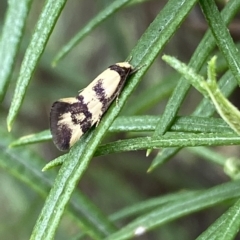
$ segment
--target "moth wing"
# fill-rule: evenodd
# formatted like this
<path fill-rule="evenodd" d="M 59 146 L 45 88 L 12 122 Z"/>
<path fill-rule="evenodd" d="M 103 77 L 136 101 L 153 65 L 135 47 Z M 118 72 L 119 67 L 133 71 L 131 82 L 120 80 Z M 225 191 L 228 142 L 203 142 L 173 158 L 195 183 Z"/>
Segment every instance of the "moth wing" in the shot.
<path fill-rule="evenodd" d="M 67 150 L 92 126 L 96 123 L 98 124 L 102 116 L 112 102 L 119 94 L 124 84 L 127 77 L 131 72 L 132 67 L 130 67 L 124 63 L 119 63 L 111 66 L 94 79 L 87 87 L 80 91 L 81 93 L 75 98 L 65 98 L 59 100 L 53 104 L 50 115 L 50 128 L 55 145 L 61 150 Z"/>
<path fill-rule="evenodd" d="M 110 71 L 111 75 L 112 76 L 108 75 L 110 76 L 104 81 L 103 82 L 103 88 L 105 89 L 105 93 L 107 97 L 111 99 L 111 98 L 115 98 L 116 93 L 119 87 L 120 81 L 121 83 L 121 78 L 117 72 L 111 70 L 107 70 Z"/>
<path fill-rule="evenodd" d="M 117 96 L 122 87 L 121 80 L 122 80 L 118 73 L 117 72 L 110 69 L 107 69 L 94 79 L 85 90 L 81 93 L 85 96 L 92 96 L 103 105 L 103 112 L 106 110 L 111 103 L 113 99 Z"/>
<path fill-rule="evenodd" d="M 50 128 L 53 139 L 54 144 L 56 145 L 58 149 L 63 151 L 69 149 L 83 134 L 82 128 L 80 124 L 76 124 L 73 120 L 73 116 L 80 121 L 84 119 L 84 115 L 79 112 L 76 111 L 76 105 L 80 104 L 76 98 L 65 98 L 57 101 L 53 104 L 51 109 L 50 116 Z"/>
<path fill-rule="evenodd" d="M 104 91 L 105 94 L 108 98 L 113 95 L 119 85 L 121 78 L 117 72 L 110 69 L 107 69 L 104 71 L 93 80 L 86 89 L 90 91 L 100 83 L 101 83 L 101 86 L 100 86 Z"/>

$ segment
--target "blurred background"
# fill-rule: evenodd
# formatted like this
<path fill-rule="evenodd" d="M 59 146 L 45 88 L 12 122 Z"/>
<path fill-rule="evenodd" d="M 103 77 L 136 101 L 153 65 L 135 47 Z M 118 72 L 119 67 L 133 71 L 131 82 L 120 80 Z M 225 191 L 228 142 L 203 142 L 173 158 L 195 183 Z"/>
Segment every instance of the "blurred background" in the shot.
<path fill-rule="evenodd" d="M 64 45 L 102 9 L 112 1 L 79 1 L 68 1 L 49 40 L 47 47 L 39 63 L 30 85 L 19 115 L 12 129 L 12 133 L 16 138 L 44 130 L 49 128 L 49 113 L 52 103 L 59 98 L 74 96 L 100 73 L 110 65 L 116 62 L 124 61 L 141 36 L 163 7 L 167 1 L 158 1 L 154 0 L 128 6 L 117 12 L 99 26 L 81 42 L 54 68 L 50 65 L 54 57 L 60 49 Z M 84 193 L 105 213 L 110 214 L 137 202 L 159 196 L 188 189 L 199 189 L 211 187 L 228 180 L 222 169 L 217 166 L 197 157 L 192 153 L 186 150 L 182 150 L 168 162 L 150 173 L 146 172 L 158 151 L 153 151 L 148 158 L 145 151 L 130 152 L 94 158 L 79 185 L 79 189 Z M 32 229 L 44 202 L 42 198 L 26 185 L 4 170 L 0 169 L 0 212 L 0 239 L 27 239 L 30 235 Z M 166 65 L 161 59 L 162 54 L 172 55 L 187 63 L 207 29 L 207 25 L 198 5 L 197 5 L 161 53 L 142 80 L 123 110 L 122 115 L 127 114 L 131 102 L 135 102 L 141 92 L 145 89 L 176 75 L 175 71 Z M 177 239 L 194 239 L 223 212 L 225 206 L 215 208 L 197 213 L 166 225 L 136 239 Z M 16 63 L 9 90 L 0 108 L 0 118 L 2 128 L 6 128 L 6 118 L 13 94 L 21 63 L 43 5 L 45 1 L 33 1 L 21 47 Z M 27 146 L 48 162 L 61 154 L 50 140 L 50 142 Z M 68 239 L 77 234 L 79 230 L 70 217 L 64 215 L 56 239 Z M 178 115 L 189 115 L 200 101 L 202 96 L 192 89 Z M 168 96 L 163 100 L 145 109 L 139 110 L 138 114 L 161 115 L 167 102 Z M 239 17 L 235 19 L 229 27 L 234 40 L 239 41 Z M 224 155 L 236 155 L 240 152 L 238 147 L 217 147 L 216 150 Z M 0 30 L 2 27 L 7 7 L 7 1 L 0 1 Z M 133 135 L 119 134 L 109 134 L 104 141 L 112 141 L 126 138 Z M 237 106 L 239 105 L 239 93 L 235 92 L 231 98 L 232 102 Z M 224 5 L 224 1 L 218 1 L 220 10 Z"/>

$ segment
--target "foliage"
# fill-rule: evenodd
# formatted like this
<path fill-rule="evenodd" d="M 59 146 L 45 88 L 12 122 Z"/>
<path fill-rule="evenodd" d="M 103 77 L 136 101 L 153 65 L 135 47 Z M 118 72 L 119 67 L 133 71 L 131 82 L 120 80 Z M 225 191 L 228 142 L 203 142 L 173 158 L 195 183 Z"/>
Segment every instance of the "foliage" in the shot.
<path fill-rule="evenodd" d="M 1 65 L 0 80 L 1 119 L 0 132 L 0 161 L 3 198 L 1 222 L 7 217 L 6 205 L 12 211 L 0 234 L 1 239 L 77 239 L 129 239 L 143 235 L 153 239 L 216 239 L 236 239 L 240 226 L 239 207 L 239 160 L 236 154 L 240 140 L 238 128 L 238 110 L 227 100 L 239 84 L 240 69 L 238 48 L 227 27 L 234 19 L 240 7 L 240 1 L 231 0 L 225 5 L 220 13 L 214 0 L 200 0 L 198 5 L 196 0 L 144 1 L 117 0 L 98 3 L 89 1 L 73 3 L 62 0 L 46 0 L 43 6 L 41 2 L 28 0 L 11 0 L 6 7 L 5 20 L 1 19 L 0 58 Z M 51 137 L 48 127 L 48 116 L 52 102 L 59 98 L 76 95 L 78 90 L 85 86 L 98 74 L 114 62 L 123 61 L 130 58 L 131 65 L 142 68 L 128 80 L 117 102 L 113 103 L 97 127 L 90 130 L 66 153 L 60 154 L 51 142 Z M 191 30 L 189 18 L 200 7 L 209 27 L 203 37 Z M 188 66 L 168 56 L 164 58 L 184 76 L 180 76 L 161 61 L 162 52 L 183 59 L 190 58 Z M 218 55 L 217 64 L 212 59 L 207 70 L 207 63 L 214 55 Z M 188 79 L 201 94 L 190 90 Z M 217 99 L 217 109 L 221 117 L 215 115 L 215 99 Z M 14 210 L 14 204 L 19 206 L 20 211 Z M 230 117 L 234 115 L 234 125 Z M 53 161 L 46 165 L 47 159 Z M 193 99 L 187 103 L 186 98 Z M 219 111 L 224 106 L 224 111 Z"/>

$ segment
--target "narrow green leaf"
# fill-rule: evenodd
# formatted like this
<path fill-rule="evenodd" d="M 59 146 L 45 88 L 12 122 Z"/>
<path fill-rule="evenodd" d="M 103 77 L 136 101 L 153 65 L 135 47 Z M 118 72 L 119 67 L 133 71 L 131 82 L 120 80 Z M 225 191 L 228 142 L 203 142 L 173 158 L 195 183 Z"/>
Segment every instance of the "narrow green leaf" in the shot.
<path fill-rule="evenodd" d="M 228 64 L 228 66 L 231 70 L 238 83 L 239 86 L 240 84 L 240 65 L 239 61 L 240 57 L 240 54 L 236 46 L 233 41 L 228 29 L 225 24 L 223 19 L 219 12 L 215 2 L 214 0 L 200 0 L 200 5 L 211 30 L 216 40 L 216 42 L 218 46 L 226 60 Z"/>
<path fill-rule="evenodd" d="M 39 174 L 39 170 L 40 170 L 44 163 L 43 159 L 42 159 L 31 151 L 21 151 L 12 149 L 8 149 L 8 144 L 13 140 L 9 133 L 7 133 L 0 129 L 0 167 L 4 169 L 12 175 L 28 185 L 28 186 L 36 191 L 41 197 L 46 197 L 48 192 L 50 188 L 55 175 L 55 173 L 43 175 Z"/>
<path fill-rule="evenodd" d="M 48 141 L 53 138 L 52 137 L 51 134 L 49 130 L 45 130 L 38 133 L 27 135 L 20 138 L 16 140 L 9 145 L 9 147 L 16 147 L 30 144 L 42 142 Z"/>
<path fill-rule="evenodd" d="M 0 61 L 1 65 L 0 78 L 0 102 L 2 101 L 5 95 L 8 86 L 10 81 L 11 74 L 13 71 L 14 64 L 19 47 L 23 32 L 26 21 L 27 16 L 31 6 L 32 0 L 12 0 L 8 2 L 9 6 L 7 11 L 0 41 Z"/>
<path fill-rule="evenodd" d="M 173 147 L 185 147 L 208 146 L 215 146 L 234 145 L 238 145 L 240 142 L 240 137 L 234 133 L 227 133 L 223 134 L 219 133 L 201 133 L 197 134 L 183 133 L 167 133 L 163 136 L 160 136 L 153 139 L 150 137 L 144 137 L 125 140 L 120 140 L 113 143 L 109 143 L 101 145 L 95 152 L 95 156 L 103 155 L 121 152 L 130 151 L 142 150 L 152 148 L 150 149 L 155 149 Z"/>
<path fill-rule="evenodd" d="M 98 147 L 94 155 L 94 156 L 109 155 L 107 154 L 119 153 L 127 151 L 132 151 L 148 149 L 150 147 L 154 149 L 173 147 L 186 147 L 209 146 L 238 145 L 240 141 L 240 137 L 233 133 L 224 133 L 226 134 L 218 133 L 201 133 L 197 134 L 183 133 L 166 133 L 164 136 L 153 139 L 149 137 L 144 137 L 131 139 L 121 140 L 114 142 L 101 145 Z M 68 158 L 67 153 L 53 160 L 44 166 L 43 170 L 41 171 L 45 171 L 57 166 L 61 165 Z"/>
<path fill-rule="evenodd" d="M 230 127 L 238 134 L 240 134 L 240 129 L 239 125 L 240 119 L 240 113 L 236 107 L 223 95 L 218 87 L 216 80 L 216 72 L 215 67 L 216 57 L 213 57 L 209 62 L 208 73 L 208 77 L 207 81 L 201 76 L 196 73 L 195 71 L 179 61 L 175 58 L 165 55 L 164 54 L 163 59 L 175 69 L 179 72 L 189 81 L 190 81 L 193 86 L 207 98 L 211 99 L 216 109 L 219 114 Z"/>
<path fill-rule="evenodd" d="M 185 64 L 181 62 L 175 58 L 167 55 L 165 55 L 161 58 L 165 61 L 173 68 L 183 75 L 196 89 L 204 95 L 204 97 L 208 97 L 208 93 L 206 89 L 205 89 L 203 85 L 205 81 L 205 80 L 202 76 L 197 74 L 193 69 L 189 67 Z"/>
<path fill-rule="evenodd" d="M 240 225 L 240 200 L 238 200 L 232 207 L 221 216 L 204 232 L 195 240 L 207 240 L 211 239 L 222 240 L 233 240 L 239 231 Z"/>
<path fill-rule="evenodd" d="M 187 215 L 210 207 L 221 203 L 224 201 L 235 198 L 240 197 L 240 189 L 239 180 L 234 182 L 226 183 L 198 193 L 195 193 L 195 196 L 190 196 L 183 201 L 182 199 L 174 201 L 159 207 L 137 218 L 131 222 L 127 225 L 123 227 L 117 232 L 107 237 L 105 240 L 116 239 L 120 240 L 129 239 L 140 235 L 147 232 L 151 229 L 158 227 L 166 223 Z M 238 225 L 239 220 L 236 225 Z"/>
<path fill-rule="evenodd" d="M 67 55 L 74 47 L 77 44 L 82 40 L 93 30 L 100 24 L 105 20 L 115 13 L 115 12 L 119 10 L 128 3 L 132 1 L 130 0 L 115 0 L 106 7 L 105 9 L 98 13 L 95 17 L 91 19 L 92 20 L 70 40 L 57 54 L 53 61 L 52 65 L 55 66 L 58 62 L 59 61 Z"/>
<path fill-rule="evenodd" d="M 194 131 L 203 133 L 204 131 L 209 132 L 215 132 L 214 130 L 218 129 L 217 133 L 222 133 L 224 132 L 229 133 L 230 128 L 218 128 L 216 118 L 212 123 L 209 121 L 204 122 L 204 119 L 191 117 L 189 120 L 187 116 L 186 118 L 182 118 L 176 119 L 176 125 L 172 125 L 171 130 L 175 130 L 181 132 L 181 134 L 174 134 L 172 133 L 168 135 L 164 136 L 163 140 L 160 144 L 166 143 L 165 140 L 168 140 L 168 145 L 163 145 L 169 147 L 174 145 L 172 139 L 176 140 L 180 138 L 178 146 L 182 146 L 182 139 L 184 130 L 191 132 L 191 129 L 194 133 Z M 132 145 L 132 139 L 129 140 L 119 141 L 105 145 L 101 145 L 97 150 L 94 155 L 94 156 L 111 154 L 112 153 L 120 152 L 126 150 L 130 150 L 125 148 L 126 142 Z M 146 116 L 141 118 L 137 117 L 126 117 L 128 118 L 121 117 L 117 119 L 117 121 L 113 122 L 117 124 L 116 129 L 114 129 L 114 125 L 109 129 L 118 130 L 119 128 L 117 122 L 121 123 L 120 129 L 123 128 L 127 131 L 129 131 L 127 124 L 125 121 L 127 119 L 132 119 L 132 124 L 134 121 L 139 122 L 146 124 L 150 121 L 153 120 L 156 124 L 158 120 L 158 117 Z M 42 170 L 42 171 L 46 171 L 54 167 L 61 165 L 65 160 L 66 155 L 62 155 L 46 164 Z M 148 146 L 146 142 L 148 138 L 135 138 L 133 140 L 136 146 L 138 140 L 140 145 L 143 141 L 146 143 L 145 148 Z M 192 140 L 193 135 L 184 135 L 188 140 Z M 137 129 L 142 131 L 143 130 L 138 124 Z M 199 135 L 199 139 L 205 136 L 210 136 L 208 135 Z M 184 127 L 182 128 L 178 126 L 184 123 Z M 114 149 L 114 152 L 108 151 L 110 149 Z M 200 143 L 204 145 L 208 145 L 208 143 Z M 159 148 L 159 145 L 155 145 L 155 147 Z M 143 126 L 144 129 L 147 126 Z M 139 150 L 138 148 L 133 150 Z M 154 130 L 155 128 L 151 129 Z M 193 136 L 197 137 L 196 135 Z M 225 126 L 225 124 L 222 125 Z M 130 129 L 133 130 L 133 128 Z M 211 119 L 206 119 L 209 120 Z M 106 152 L 105 150 L 106 147 Z"/>
<path fill-rule="evenodd" d="M 183 191 L 171 194 L 168 194 L 160 197 L 152 198 L 149 200 L 144 201 L 139 203 L 136 203 L 132 206 L 127 207 L 111 215 L 110 214 L 110 219 L 114 221 L 120 220 L 126 218 L 133 217 L 140 214 L 147 213 L 152 210 L 156 209 L 156 207 L 164 206 L 165 204 L 176 201 L 185 201 L 185 200 L 195 196 L 201 192 L 200 190 L 198 191 Z"/>
<path fill-rule="evenodd" d="M 22 63 L 13 98 L 9 111 L 7 119 L 7 126 L 9 131 L 11 131 L 12 125 L 19 111 L 21 106 L 30 81 L 37 64 L 43 52 L 49 38 L 63 7 L 67 0 L 47 0 L 45 4 L 39 19 L 36 26 L 34 34 L 28 47 Z"/>
<path fill-rule="evenodd" d="M 222 119 L 218 118 L 213 118 L 191 117 L 176 117 L 174 122 L 171 127 L 170 131 L 184 132 L 220 132 L 218 133 L 230 132 L 232 131 Z M 109 128 L 109 132 L 145 132 L 154 131 L 157 123 L 160 117 L 156 116 L 145 115 L 143 116 L 118 117 Z M 17 147 L 25 145 L 48 141 L 52 139 L 51 134 L 49 130 L 45 130 L 38 133 L 33 134 L 24 136 L 16 140 L 9 145 L 9 147 Z"/>
<path fill-rule="evenodd" d="M 66 154 L 62 155 L 56 158 L 48 163 L 42 168 L 42 172 L 48 171 L 49 170 L 55 167 L 62 165 L 65 160 L 66 160 L 67 156 L 64 155 Z"/>
<path fill-rule="evenodd" d="M 239 125 L 240 119 L 240 113 L 238 109 L 223 95 L 218 87 L 216 80 L 215 63 L 216 59 L 212 58 L 209 63 L 209 69 L 208 80 L 203 82 L 202 85 L 203 87 L 207 92 L 217 110 L 219 114 L 224 120 L 236 133 L 240 134 L 240 129 Z"/>

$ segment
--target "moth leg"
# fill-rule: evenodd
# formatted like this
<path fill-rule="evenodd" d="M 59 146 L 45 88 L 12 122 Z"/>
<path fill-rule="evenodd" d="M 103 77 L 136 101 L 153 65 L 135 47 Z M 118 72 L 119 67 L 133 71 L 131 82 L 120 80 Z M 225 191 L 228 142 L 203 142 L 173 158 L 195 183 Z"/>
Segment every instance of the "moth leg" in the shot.
<path fill-rule="evenodd" d="M 119 103 L 119 93 L 116 98 L 116 102 L 117 108 L 119 105 L 118 106 Z"/>
<path fill-rule="evenodd" d="M 102 116 L 102 114 L 97 121 L 96 124 L 96 128 L 98 126 L 101 120 Z"/>
<path fill-rule="evenodd" d="M 77 92 L 80 94 L 85 88 L 81 89 Z"/>
<path fill-rule="evenodd" d="M 147 64 L 143 64 L 143 65 L 136 67 L 130 72 L 130 76 L 131 75 L 140 70 L 140 69 L 146 65 Z"/>
<path fill-rule="evenodd" d="M 101 119 L 99 119 L 96 123 L 96 128 L 99 124 Z"/>

